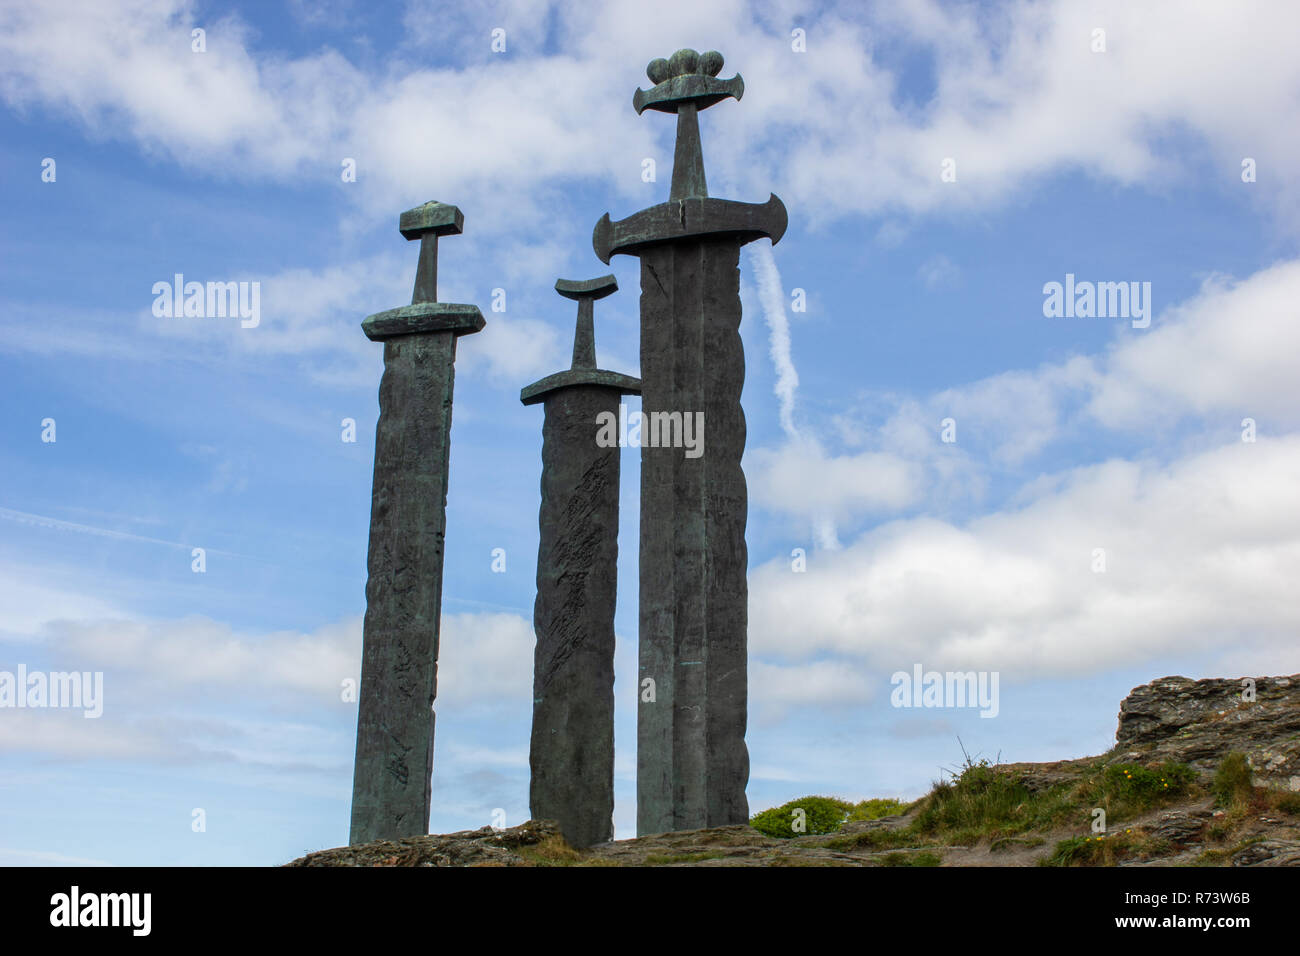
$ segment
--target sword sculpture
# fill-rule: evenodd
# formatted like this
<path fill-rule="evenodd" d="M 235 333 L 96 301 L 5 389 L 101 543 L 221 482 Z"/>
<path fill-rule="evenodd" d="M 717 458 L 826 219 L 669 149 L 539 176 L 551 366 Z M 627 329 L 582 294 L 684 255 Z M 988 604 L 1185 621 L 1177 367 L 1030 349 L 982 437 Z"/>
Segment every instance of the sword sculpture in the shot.
<path fill-rule="evenodd" d="M 606 414 L 617 422 L 622 395 L 640 393 L 638 379 L 595 367 L 593 302 L 618 290 L 613 275 L 582 282 L 557 280 L 556 292 L 579 303 L 571 368 L 538 381 L 520 392 L 523 405 L 545 403 L 535 627 L 534 707 L 530 755 L 530 812 L 534 819 L 556 819 L 568 844 L 582 848 L 613 839 L 614 729 L 614 619 L 616 599 L 620 451 L 618 443 L 598 443 L 598 424 Z"/>
<path fill-rule="evenodd" d="M 708 197 L 697 112 L 728 97 L 742 98 L 743 79 L 718 80 L 723 63 L 721 53 L 679 50 L 669 60 L 654 59 L 646 70 L 655 87 L 634 93 L 633 108 L 677 114 L 677 135 L 669 200 L 614 223 L 607 213 L 594 228 L 593 247 L 603 263 L 619 252 L 641 258 L 641 364 L 643 427 L 658 430 L 649 440 L 642 434 L 641 483 L 637 813 L 639 834 L 748 822 L 748 760 L 744 737 L 747 717 L 747 490 L 741 466 L 746 427 L 740 401 L 744 375 L 738 264 L 741 245 L 766 236 L 775 244 L 788 226 L 785 205 L 773 194 L 764 204 L 749 204 Z M 688 457 L 663 431 L 701 411 L 710 437 L 702 455 Z"/>
<path fill-rule="evenodd" d="M 401 214 L 399 227 L 403 237 L 421 242 L 411 305 L 368 316 L 361 326 L 369 339 L 384 342 L 385 371 L 380 383 L 368 563 L 367 599 L 350 836 L 350 844 L 427 834 L 429 823 L 436 687 L 454 366 L 457 337 L 480 331 L 486 323 L 476 305 L 437 303 L 437 237 L 462 233 L 464 217 L 456 206 L 430 202 Z"/>

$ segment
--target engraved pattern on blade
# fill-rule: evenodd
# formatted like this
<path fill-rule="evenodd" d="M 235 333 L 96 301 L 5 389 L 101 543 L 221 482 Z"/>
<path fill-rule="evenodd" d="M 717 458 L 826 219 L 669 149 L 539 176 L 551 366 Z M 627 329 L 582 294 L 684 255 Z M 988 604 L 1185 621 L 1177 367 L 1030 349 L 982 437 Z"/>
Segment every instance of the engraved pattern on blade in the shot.
<path fill-rule="evenodd" d="M 448 456 L 456 338 L 450 333 L 405 336 L 385 342 L 385 369 L 380 388 L 380 416 L 377 428 L 362 676 L 359 710 L 352 843 L 427 833 L 431 783 L 434 721 L 432 706 L 436 693 Z"/>
<path fill-rule="evenodd" d="M 402 213 L 398 225 L 404 238 L 421 241 L 411 305 L 370 316 L 361 325 L 368 338 L 383 342 L 385 368 L 380 384 L 372 496 L 361 679 L 353 785 L 350 842 L 355 844 L 427 833 L 431 802 L 440 618 L 456 337 L 483 329 L 482 315 L 476 306 L 436 303 L 438 236 L 460 234 L 464 219 L 458 207 L 433 201 Z"/>
<path fill-rule="evenodd" d="M 535 612 L 534 706 L 530 751 L 530 811 L 534 819 L 555 819 L 569 844 L 581 848 L 613 839 L 614 761 L 614 670 L 620 447 L 598 445 L 598 423 L 603 415 L 618 420 L 622 394 L 640 392 L 639 379 L 596 368 L 593 302 L 617 290 L 616 278 L 610 275 L 588 280 L 556 280 L 556 292 L 578 302 L 572 366 L 521 389 L 524 405 L 544 401 L 541 495 Z"/>
<path fill-rule="evenodd" d="M 669 200 L 614 222 L 606 212 L 593 229 L 593 250 L 605 262 L 618 253 L 641 259 L 642 472 L 641 477 L 639 656 L 640 680 L 654 680 L 656 702 L 638 701 L 638 834 L 748 822 L 749 759 L 744 739 L 747 725 L 747 489 L 741 465 L 745 442 L 745 421 L 740 404 L 745 360 L 740 335 L 739 248 L 764 236 L 776 244 L 787 230 L 787 211 L 778 197 L 752 204 L 708 197 L 698 111 L 744 91 L 742 79 L 717 80 L 724 59 L 715 51 L 678 50 L 671 58 L 652 60 L 646 71 L 655 87 L 634 94 L 634 109 L 676 113 L 678 123 Z M 703 416 L 705 434 L 699 458 L 645 442 L 645 431 L 660 413 Z"/>
<path fill-rule="evenodd" d="M 596 416 L 602 412 L 618 413 L 620 392 L 609 388 L 577 385 L 556 390 L 546 397 L 535 613 L 534 709 L 530 753 L 530 812 L 535 819 L 556 819 L 570 845 L 584 847 L 612 839 L 614 764 L 614 627 L 619 487 L 619 447 L 601 448 L 596 445 Z"/>

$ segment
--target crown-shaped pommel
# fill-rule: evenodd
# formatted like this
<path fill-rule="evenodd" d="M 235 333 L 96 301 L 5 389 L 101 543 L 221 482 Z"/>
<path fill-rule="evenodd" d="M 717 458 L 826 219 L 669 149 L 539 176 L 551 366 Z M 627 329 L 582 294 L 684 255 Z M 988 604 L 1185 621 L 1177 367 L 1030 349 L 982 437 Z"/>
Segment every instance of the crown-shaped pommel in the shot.
<path fill-rule="evenodd" d="M 636 90 L 633 100 L 634 109 L 640 115 L 646 108 L 675 114 L 682 103 L 694 103 L 697 109 L 703 109 L 731 96 L 738 100 L 743 96 L 744 84 L 739 74 L 726 81 L 716 78 L 725 61 L 718 51 L 708 51 L 702 54 L 690 49 L 681 49 L 667 59 L 657 58 L 647 66 L 647 76 L 655 85 L 651 90 Z"/>

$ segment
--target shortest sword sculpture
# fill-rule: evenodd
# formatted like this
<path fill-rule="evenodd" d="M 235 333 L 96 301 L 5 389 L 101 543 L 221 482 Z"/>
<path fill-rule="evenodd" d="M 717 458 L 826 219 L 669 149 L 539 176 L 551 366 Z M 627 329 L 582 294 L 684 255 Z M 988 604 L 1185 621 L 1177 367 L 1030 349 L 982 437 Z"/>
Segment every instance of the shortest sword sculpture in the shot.
<path fill-rule="evenodd" d="M 367 601 L 350 834 L 350 844 L 427 834 L 429 822 L 441 598 L 456 338 L 482 330 L 485 323 L 478 306 L 437 302 L 437 237 L 462 233 L 464 217 L 456 206 L 430 202 L 401 214 L 399 227 L 403 237 L 421 242 L 411 305 L 368 316 L 361 326 L 369 339 L 383 342 L 385 370 L 380 384 L 368 561 Z"/>
<path fill-rule="evenodd" d="M 615 424 L 620 421 L 621 396 L 640 393 L 639 379 L 595 367 L 593 302 L 618 290 L 614 275 L 583 281 L 557 280 L 556 292 L 579 303 L 571 369 L 547 377 L 521 390 L 522 404 L 545 403 L 535 618 L 536 639 L 531 747 L 530 813 L 534 819 L 556 819 L 566 840 L 575 847 L 586 847 L 613 839 L 614 729 L 614 670 L 620 451 Z M 615 437 L 607 442 L 597 439 L 602 430 Z"/>

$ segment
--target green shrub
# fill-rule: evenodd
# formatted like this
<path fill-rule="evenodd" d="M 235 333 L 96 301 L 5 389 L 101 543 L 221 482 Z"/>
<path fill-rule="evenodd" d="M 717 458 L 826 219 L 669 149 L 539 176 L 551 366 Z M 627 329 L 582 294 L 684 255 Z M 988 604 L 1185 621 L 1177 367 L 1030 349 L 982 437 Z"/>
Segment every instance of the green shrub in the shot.
<path fill-rule="evenodd" d="M 1230 806 L 1234 803 L 1248 800 L 1252 793 L 1252 771 L 1248 760 L 1243 753 L 1233 752 L 1225 756 L 1216 771 L 1210 788 L 1215 797 L 1217 805 L 1225 807 Z"/>
<path fill-rule="evenodd" d="M 1196 772 L 1186 764 L 1167 762 L 1151 769 L 1130 763 L 1108 765 L 1104 772 L 1102 782 L 1102 797 L 1111 804 L 1113 810 L 1145 809 L 1173 798 L 1186 795 L 1196 780 Z"/>
<path fill-rule="evenodd" d="M 1015 821 L 1019 810 L 1030 800 L 1031 794 L 1018 777 L 999 770 L 985 759 L 978 762 L 968 761 L 962 772 L 951 780 L 936 783 L 917 817 L 916 826 L 923 834 L 944 831 L 988 832 Z"/>
<path fill-rule="evenodd" d="M 876 798 L 862 801 L 851 808 L 848 814 L 848 821 L 867 821 L 902 813 L 908 806 L 895 798 Z"/>
<path fill-rule="evenodd" d="M 825 796 L 807 796 L 790 801 L 781 806 L 763 811 L 753 816 L 749 825 L 766 835 L 779 838 L 791 838 L 797 836 L 833 833 L 837 831 L 848 818 L 853 805 L 845 801 Z M 798 816 L 796 810 L 802 810 L 804 828 L 800 833 L 794 830 L 793 825 Z"/>

